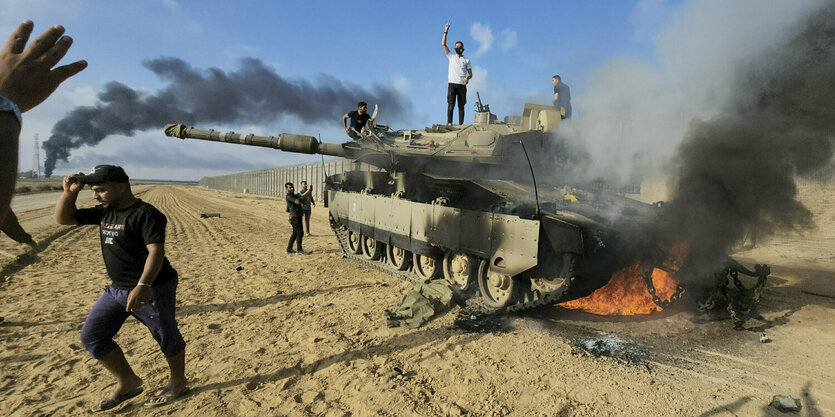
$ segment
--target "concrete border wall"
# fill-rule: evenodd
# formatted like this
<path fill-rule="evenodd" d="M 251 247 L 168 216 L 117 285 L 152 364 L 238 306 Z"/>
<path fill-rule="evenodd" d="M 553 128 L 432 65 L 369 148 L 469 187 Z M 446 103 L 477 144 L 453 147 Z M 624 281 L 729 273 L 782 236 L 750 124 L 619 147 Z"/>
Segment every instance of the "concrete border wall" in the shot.
<path fill-rule="evenodd" d="M 301 181 L 306 180 L 313 188 L 313 194 L 315 201 L 320 202 L 324 199 L 324 181 L 326 175 L 332 175 L 355 169 L 366 170 L 376 170 L 364 163 L 357 164 L 349 159 L 335 159 L 327 160 L 323 162 L 286 166 L 213 177 L 203 177 L 198 184 L 208 188 L 245 193 L 280 197 L 284 195 L 284 184 L 291 181 L 298 191 Z"/>

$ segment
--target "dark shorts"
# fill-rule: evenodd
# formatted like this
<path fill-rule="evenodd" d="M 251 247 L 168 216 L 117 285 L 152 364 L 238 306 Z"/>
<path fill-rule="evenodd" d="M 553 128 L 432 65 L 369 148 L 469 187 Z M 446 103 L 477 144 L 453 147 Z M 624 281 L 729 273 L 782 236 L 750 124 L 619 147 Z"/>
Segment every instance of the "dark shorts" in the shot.
<path fill-rule="evenodd" d="M 168 282 L 151 288 L 151 303 L 133 312 L 125 312 L 129 290 L 120 290 L 109 286 L 105 287 L 104 292 L 94 305 L 86 319 L 81 332 L 81 341 L 92 357 L 97 359 L 103 357 L 118 346 L 113 339 L 129 316 L 133 316 L 147 327 L 158 344 L 166 357 L 173 357 L 184 349 L 186 344 L 178 328 L 175 316 L 175 308 L 176 290 L 178 279 L 174 278 Z"/>

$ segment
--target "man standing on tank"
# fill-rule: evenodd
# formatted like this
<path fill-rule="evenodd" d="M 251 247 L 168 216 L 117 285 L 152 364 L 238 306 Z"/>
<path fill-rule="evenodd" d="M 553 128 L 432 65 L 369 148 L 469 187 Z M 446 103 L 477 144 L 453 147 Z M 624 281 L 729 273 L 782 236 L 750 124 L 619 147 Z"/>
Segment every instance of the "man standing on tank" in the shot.
<path fill-rule="evenodd" d="M 292 227 L 292 233 L 286 249 L 285 253 L 289 254 L 294 253 L 302 255 L 310 254 L 302 249 L 303 232 L 302 221 L 303 213 L 301 203 L 301 196 L 295 192 L 294 186 L 292 182 L 285 183 L 286 199 L 286 210 L 289 214 L 289 221 Z M 297 250 L 293 252 L 293 245 L 295 241 Z"/>
<path fill-rule="evenodd" d="M 552 78 L 552 82 L 554 89 L 553 105 L 558 108 L 563 107 L 565 110 L 565 114 L 564 119 L 571 119 L 572 110 L 570 100 L 570 87 L 561 82 L 561 77 L 555 74 Z"/>
<path fill-rule="evenodd" d="M 453 112 L 456 100 L 458 104 L 459 125 L 463 125 L 468 81 L 472 78 L 472 71 L 469 59 L 463 56 L 464 47 L 461 41 L 455 42 L 455 54 L 452 54 L 446 44 L 450 22 L 445 25 L 442 41 L 442 45 L 445 53 L 449 61 L 448 72 L 448 93 L 447 100 L 448 104 L 447 113 L 447 124 L 451 125 L 453 120 Z"/>
<path fill-rule="evenodd" d="M 367 103 L 363 101 L 359 101 L 357 110 L 346 113 L 343 117 L 343 126 L 347 135 L 353 139 L 361 139 L 357 132 L 361 132 L 364 127 L 371 116 L 367 112 Z M 348 119 L 352 120 L 349 127 L 347 121 Z"/>

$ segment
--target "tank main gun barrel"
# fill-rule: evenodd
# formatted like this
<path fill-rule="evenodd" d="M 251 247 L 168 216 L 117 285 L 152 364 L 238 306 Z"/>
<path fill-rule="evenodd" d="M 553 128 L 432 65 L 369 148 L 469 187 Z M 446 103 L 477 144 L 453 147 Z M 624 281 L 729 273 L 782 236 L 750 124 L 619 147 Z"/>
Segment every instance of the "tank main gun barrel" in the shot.
<path fill-rule="evenodd" d="M 182 139 L 190 138 L 211 141 L 266 147 L 294 153 L 317 154 L 345 157 L 346 153 L 342 145 L 336 144 L 321 143 L 314 136 L 309 136 L 281 133 L 278 137 L 270 136 L 262 136 L 251 134 L 241 134 L 233 132 L 219 132 L 211 129 L 207 130 L 199 129 L 181 124 L 166 124 L 164 130 L 166 136 L 175 137 Z"/>

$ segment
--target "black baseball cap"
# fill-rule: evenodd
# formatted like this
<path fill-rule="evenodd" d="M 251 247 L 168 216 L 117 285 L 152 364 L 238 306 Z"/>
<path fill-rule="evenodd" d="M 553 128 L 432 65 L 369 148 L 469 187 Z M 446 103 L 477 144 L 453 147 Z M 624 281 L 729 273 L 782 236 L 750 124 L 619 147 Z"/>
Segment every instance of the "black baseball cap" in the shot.
<path fill-rule="evenodd" d="M 79 175 L 76 177 L 81 183 L 96 185 L 106 182 L 124 183 L 129 182 L 129 178 L 121 166 L 107 165 L 97 165 L 88 175 Z"/>

